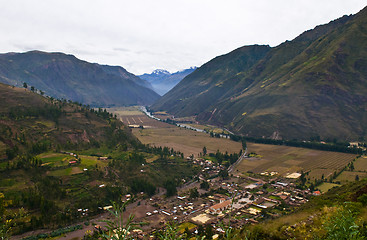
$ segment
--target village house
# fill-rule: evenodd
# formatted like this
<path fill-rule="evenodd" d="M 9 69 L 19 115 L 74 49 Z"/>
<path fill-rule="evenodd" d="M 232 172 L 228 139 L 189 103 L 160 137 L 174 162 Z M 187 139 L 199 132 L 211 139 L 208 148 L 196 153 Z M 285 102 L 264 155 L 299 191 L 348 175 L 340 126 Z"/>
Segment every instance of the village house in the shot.
<path fill-rule="evenodd" d="M 209 212 L 212 214 L 219 214 L 223 211 L 230 208 L 231 206 L 231 200 L 226 200 L 214 205 L 209 208 Z"/>

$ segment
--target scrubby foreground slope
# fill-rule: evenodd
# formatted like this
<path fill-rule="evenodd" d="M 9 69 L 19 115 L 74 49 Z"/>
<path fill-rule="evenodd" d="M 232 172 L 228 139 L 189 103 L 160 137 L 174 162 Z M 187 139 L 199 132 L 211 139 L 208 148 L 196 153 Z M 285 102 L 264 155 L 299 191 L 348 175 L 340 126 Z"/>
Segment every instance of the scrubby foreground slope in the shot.
<path fill-rule="evenodd" d="M 159 95 L 149 88 L 149 83 L 126 71 L 124 68 L 115 66 L 106 66 L 90 63 L 80 60 L 73 56 L 60 53 L 48 53 L 37 51 L 22 53 L 9 53 L 0 55 L 0 82 L 12 85 L 22 86 L 25 81 L 30 89 L 31 85 L 37 89 L 42 90 L 46 94 L 53 97 L 68 99 L 93 106 L 113 106 L 134 105 L 138 104 L 143 105 L 149 105 L 159 98 Z"/>
<path fill-rule="evenodd" d="M 367 136 L 367 27 L 367 7 L 354 16 L 345 16 L 339 19 L 305 32 L 295 39 L 273 48 L 266 46 L 245 46 L 225 55 L 216 58 L 205 64 L 183 80 L 172 90 L 153 105 L 153 110 L 165 110 L 178 116 L 189 116 L 196 115 L 198 120 L 224 126 L 238 133 L 255 137 L 268 137 L 294 139 L 307 139 L 313 136 L 319 135 L 324 138 L 356 139 Z"/>

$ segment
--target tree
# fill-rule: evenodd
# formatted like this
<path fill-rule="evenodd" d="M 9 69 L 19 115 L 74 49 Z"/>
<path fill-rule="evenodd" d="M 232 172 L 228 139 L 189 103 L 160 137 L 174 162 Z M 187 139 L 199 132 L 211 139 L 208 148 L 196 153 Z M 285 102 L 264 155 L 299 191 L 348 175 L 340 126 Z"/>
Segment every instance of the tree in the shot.
<path fill-rule="evenodd" d="M 243 137 L 242 140 L 242 149 L 246 149 L 247 148 L 247 144 L 245 139 Z"/>
<path fill-rule="evenodd" d="M 31 91 L 34 92 L 35 91 L 35 87 L 33 86 L 31 86 Z"/>
<path fill-rule="evenodd" d="M 208 182 L 206 181 L 202 181 L 200 185 L 200 188 L 206 190 L 210 189 L 208 188 L 210 187 Z"/>
<path fill-rule="evenodd" d="M 24 82 L 23 85 L 24 88 L 27 88 L 28 86 L 26 82 Z"/>
<path fill-rule="evenodd" d="M 351 161 L 350 167 L 350 171 L 354 171 L 355 168 L 354 167 L 353 161 L 352 163 Z"/>
<path fill-rule="evenodd" d="M 176 183 L 172 180 L 167 180 L 164 185 L 164 187 L 165 187 L 167 191 L 166 196 L 168 197 L 173 196 L 177 194 Z"/>
<path fill-rule="evenodd" d="M 223 178 L 221 179 L 228 179 L 229 175 L 227 170 L 222 169 L 222 171 L 221 169 L 218 175 L 221 177 Z"/>
<path fill-rule="evenodd" d="M 213 235 L 214 235 L 213 230 L 213 229 L 212 225 L 208 224 L 207 226 L 206 224 L 205 233 L 205 239 L 209 239 L 211 240 Z"/>
<path fill-rule="evenodd" d="M 204 145 L 203 150 L 203 155 L 204 157 L 207 153 L 207 149 Z"/>
<path fill-rule="evenodd" d="M 198 188 L 192 188 L 194 189 L 190 189 L 190 199 L 195 199 L 199 197 L 199 193 L 197 189 Z"/>

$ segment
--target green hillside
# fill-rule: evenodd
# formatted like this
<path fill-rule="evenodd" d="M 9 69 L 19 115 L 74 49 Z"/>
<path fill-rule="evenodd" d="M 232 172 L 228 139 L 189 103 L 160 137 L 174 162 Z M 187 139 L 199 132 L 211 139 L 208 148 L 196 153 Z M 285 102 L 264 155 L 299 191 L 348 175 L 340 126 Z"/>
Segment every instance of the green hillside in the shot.
<path fill-rule="evenodd" d="M 333 139 L 354 140 L 367 136 L 367 116 L 366 111 L 367 103 L 367 51 L 367 7 L 354 16 L 345 16 L 330 23 L 305 32 L 298 37 L 273 48 L 262 46 L 247 46 L 216 58 L 199 68 L 153 105 L 153 110 L 165 110 L 177 116 L 196 116 L 197 120 L 226 127 L 235 132 L 254 137 L 266 137 L 292 139 L 307 139 L 318 135 L 325 139 Z M 257 52 L 243 52 L 242 49 L 259 49 L 263 50 L 261 55 Z M 248 64 L 244 64 L 243 59 L 249 59 Z"/>
<path fill-rule="evenodd" d="M 0 214 L 1 238 L 8 234 L 3 232 L 9 229 L 9 234 L 14 235 L 42 228 L 51 229 L 57 229 L 77 222 L 88 221 L 89 217 L 104 213 L 103 207 L 111 205 L 111 201 L 121 201 L 121 196 L 129 193 L 144 198 L 151 196 L 155 193 L 157 187 L 166 187 L 169 180 L 174 185 L 184 179 L 190 179 L 197 171 L 196 167 L 184 160 L 180 152 L 176 152 L 172 149 L 149 147 L 142 144 L 132 135 L 131 130 L 124 125 L 111 114 L 101 109 L 96 110 L 70 101 L 47 98 L 26 89 L 9 86 L 0 83 Z M 148 163 L 145 159 L 156 159 Z"/>
<path fill-rule="evenodd" d="M 159 98 L 159 95 L 152 90 L 147 82 L 128 72 L 123 67 L 100 65 L 86 62 L 78 59 L 74 56 L 61 53 L 49 53 L 37 51 L 22 53 L 14 53 L 0 54 L 0 82 L 21 87 L 25 81 L 30 89 L 31 86 L 44 92 L 46 95 L 61 99 L 61 98 L 99 107 L 109 106 L 140 105 L 149 105 Z"/>
<path fill-rule="evenodd" d="M 0 84 L 0 112 L 1 120 L 0 125 L 1 133 L 0 138 L 2 150 L 8 149 L 15 147 L 21 152 L 24 150 L 28 150 L 41 143 L 47 144 L 49 149 L 74 149 L 89 147 L 102 142 L 108 142 L 115 133 L 121 134 L 119 141 L 115 141 L 129 146 L 139 143 L 130 132 L 130 130 L 119 122 L 113 119 L 107 121 L 111 116 L 106 112 L 98 112 L 69 102 L 45 98 L 26 89 L 18 88 Z M 0 154 L 4 156 L 4 150 Z"/>

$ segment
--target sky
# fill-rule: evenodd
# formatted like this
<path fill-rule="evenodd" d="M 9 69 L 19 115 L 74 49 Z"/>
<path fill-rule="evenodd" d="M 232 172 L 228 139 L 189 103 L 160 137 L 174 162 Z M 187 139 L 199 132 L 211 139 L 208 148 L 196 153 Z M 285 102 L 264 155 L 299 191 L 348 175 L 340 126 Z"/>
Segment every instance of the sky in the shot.
<path fill-rule="evenodd" d="M 57 0 L 0 0 L 0 53 L 39 50 L 49 52 L 62 52 L 74 55 L 80 59 L 95 63 L 121 66 L 136 75 L 151 72 L 156 69 L 164 69 L 174 72 L 193 66 L 200 66 L 215 57 L 229 52 L 244 45 L 261 44 L 276 46 L 285 41 L 293 39 L 303 32 L 342 16 L 356 13 L 366 6 L 366 0 L 201 0 Z"/>

